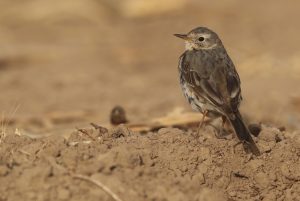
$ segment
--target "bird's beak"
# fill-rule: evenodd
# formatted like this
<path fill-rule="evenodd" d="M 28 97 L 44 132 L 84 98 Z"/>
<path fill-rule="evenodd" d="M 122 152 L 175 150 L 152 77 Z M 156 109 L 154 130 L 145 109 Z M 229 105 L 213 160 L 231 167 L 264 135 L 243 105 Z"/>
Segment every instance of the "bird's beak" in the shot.
<path fill-rule="evenodd" d="M 188 38 L 187 34 L 174 34 L 174 36 L 175 36 L 182 39 L 187 40 L 189 40 L 189 36 Z"/>

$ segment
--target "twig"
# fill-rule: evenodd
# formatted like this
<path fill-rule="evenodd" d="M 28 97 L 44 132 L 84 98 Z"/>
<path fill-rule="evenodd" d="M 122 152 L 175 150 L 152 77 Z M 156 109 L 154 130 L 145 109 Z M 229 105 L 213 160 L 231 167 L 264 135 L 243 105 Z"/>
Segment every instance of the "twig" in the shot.
<path fill-rule="evenodd" d="M 94 123 L 90 123 L 90 125 L 94 127 L 95 129 L 100 131 L 102 133 L 108 132 L 108 129 L 99 125 L 98 125 Z"/>
<path fill-rule="evenodd" d="M 31 154 L 21 149 L 17 151 L 19 151 L 19 152 L 25 155 L 30 156 L 31 156 Z"/>
<path fill-rule="evenodd" d="M 249 177 L 238 172 L 233 172 L 233 174 L 234 176 L 239 178 L 248 179 Z"/>
<path fill-rule="evenodd" d="M 96 141 L 96 139 L 92 136 L 84 129 L 77 128 L 77 132 L 78 131 L 86 135 L 94 141 Z"/>
<path fill-rule="evenodd" d="M 45 149 L 45 148 L 48 144 L 48 142 L 44 142 L 41 147 L 41 148 L 36 151 L 35 150 L 35 155 L 38 155 L 41 150 Z"/>
<path fill-rule="evenodd" d="M 99 181 L 97 181 L 89 177 L 83 175 L 77 174 L 76 174 L 72 176 L 74 177 L 72 178 L 84 180 L 94 184 L 95 185 L 100 188 L 108 194 L 116 201 L 122 201 L 116 194 L 112 192 L 109 188 Z"/>

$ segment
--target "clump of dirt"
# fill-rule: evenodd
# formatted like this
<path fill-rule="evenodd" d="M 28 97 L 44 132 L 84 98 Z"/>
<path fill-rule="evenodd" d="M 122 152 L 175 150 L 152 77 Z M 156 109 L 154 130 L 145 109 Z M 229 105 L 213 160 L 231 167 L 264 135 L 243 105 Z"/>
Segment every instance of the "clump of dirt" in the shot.
<path fill-rule="evenodd" d="M 237 142 L 236 138 L 228 139 L 217 139 L 211 130 L 206 130 L 197 135 L 191 130 L 185 131 L 174 128 L 163 128 L 156 132 L 151 132 L 144 134 L 132 132 L 122 125 L 107 131 L 103 129 L 83 129 L 73 132 L 68 139 L 56 136 L 38 139 L 31 139 L 27 137 L 12 134 L 5 137 L 0 145 L 0 200 L 113 200 L 110 194 L 98 186 L 94 182 L 99 182 L 124 201 L 129 200 L 135 201 L 146 200 L 198 201 L 233 200 L 300 200 L 300 164 L 299 160 L 300 152 L 300 136 L 269 127 L 263 126 L 260 135 L 255 140 L 263 154 L 258 157 L 245 153 L 241 145 L 235 146 Z M 80 178 L 81 175 L 90 178 L 92 182 Z"/>

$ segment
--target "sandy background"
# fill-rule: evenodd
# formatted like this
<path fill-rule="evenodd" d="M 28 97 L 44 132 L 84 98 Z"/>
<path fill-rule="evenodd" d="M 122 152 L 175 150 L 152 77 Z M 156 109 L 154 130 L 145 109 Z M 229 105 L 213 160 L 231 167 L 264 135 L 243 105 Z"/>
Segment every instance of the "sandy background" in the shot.
<path fill-rule="evenodd" d="M 218 1 L 168 0 L 159 1 L 117 0 L 63 0 L 42 1 L 36 0 L 20 1 L 16 0 L 0 2 L 0 109 L 1 113 L 0 176 L 1 183 L 7 183 L 0 188 L 2 200 L 49 200 L 111 200 L 101 189 L 83 181 L 71 179 L 69 171 L 95 177 L 111 188 L 124 200 L 205 200 L 213 199 L 216 191 L 221 193 L 224 198 L 235 200 L 299 200 L 299 168 L 300 92 L 300 47 L 299 2 L 295 0 L 285 1 L 257 1 L 245 2 L 234 0 Z M 236 140 L 217 140 L 211 131 L 203 132 L 202 137 L 209 140 L 193 140 L 192 131 L 168 129 L 144 135 L 133 133 L 120 138 L 112 137 L 113 130 L 101 135 L 91 130 L 97 138 L 85 146 L 84 139 L 78 137 L 79 146 L 68 146 L 70 138 L 64 140 L 59 135 L 68 135 L 80 127 L 88 127 L 90 122 L 108 126 L 110 110 L 116 105 L 123 105 L 131 122 L 143 122 L 154 117 L 162 116 L 181 106 L 186 111 L 191 111 L 179 89 L 177 66 L 179 55 L 184 51 L 184 44 L 171 34 L 186 32 L 199 25 L 209 27 L 218 33 L 234 62 L 242 80 L 242 89 L 244 100 L 240 110 L 249 122 L 262 122 L 265 126 L 261 135 L 256 140 L 265 154 L 257 158 L 250 158 L 241 151 L 233 154 L 231 148 Z M 27 134 L 41 135 L 50 131 L 56 136 L 49 139 L 31 139 L 22 135 Z M 245 177 L 233 176 L 242 169 Z M 276 128 L 282 126 L 288 130 L 283 133 Z M 112 164 L 118 166 L 115 171 L 110 170 Z M 14 135 L 16 127 L 21 136 Z M 264 182 L 255 179 L 259 174 Z M 203 175 L 206 179 L 193 180 Z M 72 137 L 83 135 L 75 132 Z M 278 134 L 281 141 L 274 140 Z M 153 159 L 157 165 L 151 166 Z M 119 152 L 125 155 L 116 157 Z M 151 140 L 153 136 L 158 140 Z"/>

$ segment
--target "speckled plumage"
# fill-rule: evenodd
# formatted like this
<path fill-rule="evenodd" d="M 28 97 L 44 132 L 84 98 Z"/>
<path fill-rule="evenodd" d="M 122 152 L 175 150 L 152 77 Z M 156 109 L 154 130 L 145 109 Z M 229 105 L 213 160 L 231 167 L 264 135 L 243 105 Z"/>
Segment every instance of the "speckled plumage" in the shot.
<path fill-rule="evenodd" d="M 206 107 L 208 111 L 208 115 L 226 115 L 226 113 L 230 113 L 236 111 L 242 99 L 240 85 L 240 79 L 231 60 L 227 54 L 224 48 L 215 48 L 217 49 L 201 50 L 187 50 L 180 58 L 179 68 L 180 78 L 180 82 L 184 93 L 190 104 L 195 105 L 194 109 L 202 112 Z"/>
<path fill-rule="evenodd" d="M 243 142 L 245 142 L 250 145 L 249 148 L 254 154 L 259 155 L 259 151 L 250 135 L 249 131 L 243 121 L 238 109 L 242 99 L 239 76 L 232 61 L 228 55 L 221 41 L 216 33 L 204 27 L 199 27 L 186 34 L 177 34 L 175 35 L 186 40 L 186 51 L 181 56 L 179 60 L 179 66 L 180 84 L 186 98 L 194 110 L 204 113 L 213 118 L 219 117 L 223 117 L 228 119 L 232 125 L 239 139 Z"/>

